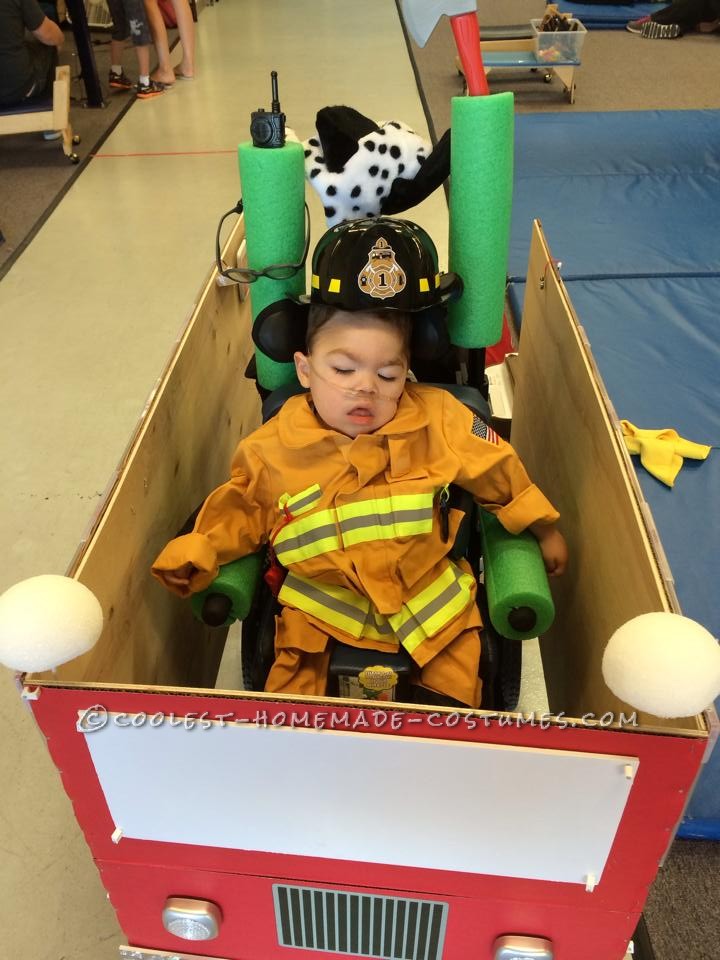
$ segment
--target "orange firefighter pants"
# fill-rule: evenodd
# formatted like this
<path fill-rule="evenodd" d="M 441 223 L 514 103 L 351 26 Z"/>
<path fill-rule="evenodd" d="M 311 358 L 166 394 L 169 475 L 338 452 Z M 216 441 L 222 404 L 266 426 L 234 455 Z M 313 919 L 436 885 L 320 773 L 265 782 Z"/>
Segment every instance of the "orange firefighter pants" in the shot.
<path fill-rule="evenodd" d="M 480 682 L 478 678 L 480 655 L 480 619 L 476 604 L 472 603 L 440 632 L 422 643 L 412 655 L 419 668 L 417 683 L 423 687 L 477 709 L 480 702 Z M 275 660 L 268 677 L 265 688 L 267 692 L 318 696 L 325 696 L 333 637 L 328 635 L 328 627 L 295 609 L 284 607 L 281 616 L 276 619 Z M 358 641 L 338 636 L 340 641 L 358 645 Z M 382 651 L 383 647 L 370 644 L 372 648 Z"/>

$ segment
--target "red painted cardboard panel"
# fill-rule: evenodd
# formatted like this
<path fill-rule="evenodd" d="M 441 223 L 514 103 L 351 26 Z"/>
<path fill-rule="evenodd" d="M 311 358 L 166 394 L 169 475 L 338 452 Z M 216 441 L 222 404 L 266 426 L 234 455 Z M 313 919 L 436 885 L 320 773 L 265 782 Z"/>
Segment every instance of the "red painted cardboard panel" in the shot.
<path fill-rule="evenodd" d="M 367 886 L 454 896 L 473 896 L 518 902 L 553 903 L 639 913 L 673 831 L 702 758 L 703 739 L 581 728 L 508 725 L 452 715 L 377 711 L 266 700 L 127 691 L 97 691 L 44 687 L 32 707 L 95 858 L 99 860 L 291 878 L 309 882 L 343 884 L 354 881 L 360 873 Z M 433 870 L 351 863 L 336 860 L 123 839 L 116 845 L 110 839 L 114 826 L 94 770 L 84 735 L 77 731 L 78 714 L 99 703 L 109 711 L 180 718 L 223 715 L 252 722 L 304 722 L 340 729 L 352 728 L 397 736 L 421 736 L 639 756 L 640 767 L 601 882 L 592 894 L 575 885 Z M 452 816 L 452 797 L 448 797 L 448 807 L 438 814 Z M 422 771 L 410 789 L 422 789 Z M 432 842 L 432 825 L 427 835 L 417 842 Z M 532 794 L 528 793 L 528 816 L 532 816 Z"/>
<path fill-rule="evenodd" d="M 172 951 L 194 952 L 235 960 L 288 960 L 294 956 L 301 960 L 325 960 L 342 955 L 309 949 L 296 949 L 278 945 L 271 878 L 145 866 L 115 862 L 98 864 L 121 924 L 133 946 Z M 553 942 L 555 960 L 622 960 L 640 915 L 632 912 L 612 912 L 554 904 L 511 901 L 486 897 L 435 897 L 449 905 L 443 960 L 492 960 L 495 939 L 511 933 L 548 938 Z M 219 936 L 211 941 L 187 942 L 168 933 L 162 926 L 161 915 L 166 899 L 172 895 L 214 901 L 221 909 L 223 917 Z M 384 887 L 369 891 L 365 886 L 341 885 L 339 889 L 390 897 L 405 894 Z M 355 879 L 366 879 L 360 872 Z"/>

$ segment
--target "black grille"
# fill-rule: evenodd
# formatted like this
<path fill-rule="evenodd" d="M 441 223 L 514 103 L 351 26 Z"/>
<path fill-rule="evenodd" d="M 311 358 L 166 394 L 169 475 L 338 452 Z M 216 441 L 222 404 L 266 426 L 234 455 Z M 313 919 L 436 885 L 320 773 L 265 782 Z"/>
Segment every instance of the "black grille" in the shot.
<path fill-rule="evenodd" d="M 273 890 L 278 941 L 281 946 L 300 948 L 387 960 L 441 960 L 448 910 L 448 903 L 362 894 L 308 887 L 290 886 L 275 884 Z"/>

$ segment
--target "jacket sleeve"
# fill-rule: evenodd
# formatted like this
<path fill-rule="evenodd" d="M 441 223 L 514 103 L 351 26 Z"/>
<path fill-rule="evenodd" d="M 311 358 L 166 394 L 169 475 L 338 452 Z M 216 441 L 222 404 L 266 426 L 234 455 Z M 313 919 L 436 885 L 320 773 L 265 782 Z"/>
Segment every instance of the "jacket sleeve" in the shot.
<path fill-rule="evenodd" d="M 511 445 L 500 438 L 464 405 L 449 396 L 444 400 L 443 425 L 446 441 L 458 460 L 458 472 L 454 480 L 457 485 L 469 491 L 484 508 L 493 513 L 510 533 L 519 533 L 534 522 L 553 523 L 559 518 L 559 513 L 529 477 L 520 459 Z"/>
<path fill-rule="evenodd" d="M 207 588 L 215 578 L 221 565 L 258 550 L 266 542 L 271 520 L 271 504 L 266 468 L 261 459 L 241 442 L 233 459 L 230 479 L 210 494 L 199 511 L 193 531 L 169 542 L 152 565 L 152 573 L 170 589 L 183 597 Z M 172 587 L 163 580 L 162 572 L 175 570 L 189 562 L 197 569 L 190 578 L 189 587 Z"/>

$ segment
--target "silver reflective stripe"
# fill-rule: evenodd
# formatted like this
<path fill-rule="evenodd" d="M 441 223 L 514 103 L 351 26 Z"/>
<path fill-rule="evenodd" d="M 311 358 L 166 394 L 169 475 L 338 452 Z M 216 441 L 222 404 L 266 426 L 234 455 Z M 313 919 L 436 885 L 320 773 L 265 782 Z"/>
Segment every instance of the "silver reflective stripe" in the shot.
<path fill-rule="evenodd" d="M 313 586 L 307 581 L 288 573 L 283 585 L 306 597 L 312 601 L 337 612 L 355 621 L 359 624 L 364 625 L 368 619 L 365 612 Z"/>
<path fill-rule="evenodd" d="M 425 623 L 436 613 L 463 591 L 457 579 L 447 587 L 433 600 L 412 616 L 396 630 L 396 636 L 399 642 L 403 643 L 412 632 Z"/>
<path fill-rule="evenodd" d="M 318 541 L 322 540 L 329 537 L 336 536 L 336 527 L 334 523 L 330 523 L 301 533 L 294 537 L 280 541 L 276 540 L 274 547 L 276 555 L 279 559 L 284 554 L 297 549 L 311 546 Z M 337 545 L 333 549 L 337 549 Z"/>
<path fill-rule="evenodd" d="M 278 945 L 351 956 L 376 958 L 380 960 L 442 960 L 449 905 L 444 902 L 374 895 L 370 892 L 360 894 L 346 891 L 272 884 Z"/>
<path fill-rule="evenodd" d="M 309 582 L 288 572 L 278 599 L 283 602 L 283 591 L 286 587 L 305 597 L 309 600 L 350 619 L 359 625 L 361 629 L 357 633 L 358 637 L 363 634 L 363 628 L 367 626 L 379 634 L 393 638 L 393 629 L 384 617 L 376 614 L 367 600 L 358 595 L 358 602 L 363 605 L 365 609 L 354 606 L 327 592 L 314 586 Z"/>
<path fill-rule="evenodd" d="M 318 488 L 299 499 L 290 498 L 287 502 L 287 506 L 291 513 L 299 511 L 311 504 L 321 499 L 322 495 L 322 491 Z"/>
<path fill-rule="evenodd" d="M 393 525 L 397 523 L 418 522 L 433 518 L 433 507 L 410 510 L 399 510 L 384 514 L 375 513 L 368 515 L 348 518 L 340 521 L 341 532 L 347 532 L 351 530 L 375 525 L 384 526 Z"/>

